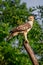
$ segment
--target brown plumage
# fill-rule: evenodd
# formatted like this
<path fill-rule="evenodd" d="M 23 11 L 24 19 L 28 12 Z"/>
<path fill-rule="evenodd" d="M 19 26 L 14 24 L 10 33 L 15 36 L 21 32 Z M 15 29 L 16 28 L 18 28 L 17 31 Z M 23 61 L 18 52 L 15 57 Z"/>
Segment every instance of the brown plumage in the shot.
<path fill-rule="evenodd" d="M 24 23 L 26 24 L 21 25 L 16 28 L 15 28 L 9 32 L 12 32 L 10 33 L 19 32 L 24 31 L 32 27 L 31 26 L 29 23 Z"/>
<path fill-rule="evenodd" d="M 30 15 L 29 20 L 31 20 L 26 23 L 17 27 L 10 31 L 10 34 L 7 38 L 7 40 L 11 39 L 12 37 L 18 35 L 19 33 L 23 33 L 25 37 L 25 40 L 27 40 L 27 35 L 28 31 L 30 31 L 33 25 L 34 18 L 35 17 L 31 16 Z"/>

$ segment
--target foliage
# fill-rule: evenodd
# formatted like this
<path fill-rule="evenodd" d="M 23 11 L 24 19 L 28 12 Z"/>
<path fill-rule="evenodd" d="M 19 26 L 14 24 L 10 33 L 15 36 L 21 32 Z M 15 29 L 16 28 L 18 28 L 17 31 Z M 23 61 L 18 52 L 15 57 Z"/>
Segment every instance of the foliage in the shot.
<path fill-rule="evenodd" d="M 20 4 L 20 0 L 4 0 L 6 1 L 2 0 L 4 1 L 0 0 L 0 64 L 3 65 L 32 65 L 32 63 L 24 48 L 23 45 L 24 36 L 21 34 L 20 34 L 17 36 L 13 38 L 8 42 L 6 40 L 6 36 L 9 35 L 9 32 L 12 28 L 22 24 L 25 23 L 25 19 L 26 20 L 28 15 L 30 15 L 30 10 L 32 12 L 33 11 L 30 7 L 29 11 L 27 7 L 26 8 L 26 3 L 24 3 Z M 42 43 L 38 42 L 39 40 L 40 42 L 40 36 L 42 38 L 41 32 L 42 32 L 40 27 L 38 23 L 37 22 L 36 20 L 33 27 L 33 28 L 28 34 L 28 39 L 30 42 L 30 44 L 33 49 L 35 53 L 35 54 L 42 55 L 43 53 L 43 49 L 42 51 L 43 47 Z M 43 58 L 39 60 L 40 65 L 42 65 L 43 64 L 42 59 L 43 61 Z M 15 43 L 15 40 L 19 40 L 18 44 L 16 41 Z"/>

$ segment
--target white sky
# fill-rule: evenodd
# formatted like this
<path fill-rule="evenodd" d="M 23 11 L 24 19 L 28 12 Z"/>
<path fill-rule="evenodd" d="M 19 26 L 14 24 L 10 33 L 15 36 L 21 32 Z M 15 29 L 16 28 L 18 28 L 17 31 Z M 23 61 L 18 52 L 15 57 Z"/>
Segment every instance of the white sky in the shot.
<path fill-rule="evenodd" d="M 43 0 L 21 0 L 21 2 L 26 2 L 27 3 L 27 7 L 37 6 L 42 5 L 43 5 Z"/>

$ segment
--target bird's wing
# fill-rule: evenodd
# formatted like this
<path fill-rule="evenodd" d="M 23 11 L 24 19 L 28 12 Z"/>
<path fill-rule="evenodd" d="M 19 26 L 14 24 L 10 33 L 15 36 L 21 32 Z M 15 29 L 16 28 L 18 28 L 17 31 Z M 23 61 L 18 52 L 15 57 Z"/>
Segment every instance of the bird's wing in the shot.
<path fill-rule="evenodd" d="M 24 31 L 32 27 L 31 26 L 29 23 L 24 23 L 26 24 L 21 25 L 16 28 L 15 28 L 11 31 L 12 33 L 17 32 Z"/>
<path fill-rule="evenodd" d="M 18 32 L 19 31 L 23 31 L 28 29 L 32 27 L 31 26 L 29 23 L 25 23 L 24 25 L 21 25 L 17 27 Z"/>

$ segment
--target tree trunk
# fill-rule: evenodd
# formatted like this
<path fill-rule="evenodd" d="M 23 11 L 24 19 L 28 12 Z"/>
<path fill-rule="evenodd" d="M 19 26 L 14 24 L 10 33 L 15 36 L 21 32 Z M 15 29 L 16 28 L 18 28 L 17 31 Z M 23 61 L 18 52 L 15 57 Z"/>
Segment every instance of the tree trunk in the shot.
<path fill-rule="evenodd" d="M 24 46 L 27 52 L 30 56 L 31 59 L 33 63 L 33 65 L 39 65 L 39 64 L 36 58 L 32 49 L 27 41 L 25 41 L 24 44 Z"/>

